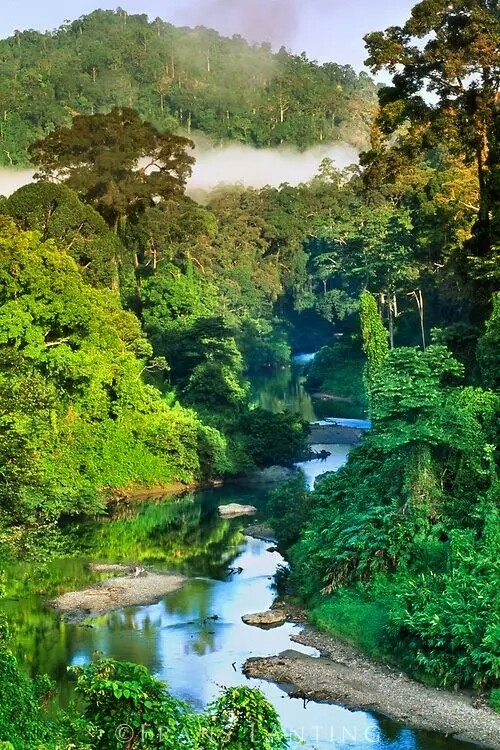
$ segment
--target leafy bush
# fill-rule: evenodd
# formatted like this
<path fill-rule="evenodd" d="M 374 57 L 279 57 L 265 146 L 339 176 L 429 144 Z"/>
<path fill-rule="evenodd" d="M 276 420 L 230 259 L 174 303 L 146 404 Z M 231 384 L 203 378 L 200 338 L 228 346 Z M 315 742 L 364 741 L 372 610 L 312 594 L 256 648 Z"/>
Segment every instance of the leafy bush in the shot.
<path fill-rule="evenodd" d="M 239 421 L 236 428 L 245 436 L 245 442 L 248 453 L 257 466 L 267 466 L 275 464 L 290 465 L 307 454 L 307 436 L 309 428 L 308 423 L 297 414 L 291 412 L 275 413 L 269 412 L 260 408 L 257 408 L 246 413 Z"/>
<path fill-rule="evenodd" d="M 289 746 L 278 717 L 273 705 L 269 704 L 260 691 L 246 687 L 234 687 L 226 690 L 222 696 L 208 707 L 204 721 L 214 746 L 214 750 L 247 750 L 251 748 L 258 750 L 284 750 Z"/>
<path fill-rule="evenodd" d="M 170 696 L 164 683 L 152 677 L 146 668 L 141 665 L 110 660 L 102 660 L 83 667 L 72 668 L 77 677 L 76 691 L 86 700 L 85 716 L 91 725 L 96 725 L 102 733 L 95 746 L 96 750 L 122 750 L 124 743 L 150 750 L 168 747 L 189 749 L 195 747 L 200 731 L 200 721 L 195 713 L 184 703 Z"/>
<path fill-rule="evenodd" d="M 279 543 L 286 549 L 290 548 L 298 539 L 301 531 L 307 522 L 311 508 L 311 497 L 308 492 L 304 475 L 300 473 L 295 477 L 281 484 L 270 493 L 269 504 L 269 510 Z"/>
<path fill-rule="evenodd" d="M 490 697 L 490 701 L 489 701 L 492 708 L 496 711 L 500 713 L 500 690 L 499 688 L 495 688 L 491 690 Z"/>
<path fill-rule="evenodd" d="M 73 669 L 77 676 L 77 691 L 86 701 L 85 715 L 91 726 L 99 729 L 102 734 L 94 746 L 96 750 L 122 750 L 125 740 L 128 745 L 146 750 L 164 750 L 168 748 L 191 750 L 247 750 L 250 746 L 256 750 L 285 750 L 287 743 L 276 712 L 259 691 L 246 687 L 229 688 L 201 714 L 197 714 L 186 704 L 170 695 L 165 684 L 151 676 L 147 669 L 140 665 L 103 659 L 87 666 Z"/>
<path fill-rule="evenodd" d="M 317 353 L 307 369 L 306 388 L 311 391 L 326 391 L 340 397 L 351 399 L 360 404 L 365 404 L 363 376 L 363 369 L 365 361 L 362 352 L 353 345 L 342 342 L 338 342 L 322 347 Z"/>
<path fill-rule="evenodd" d="M 374 601 L 361 590 L 341 589 L 334 594 L 320 600 L 313 608 L 310 616 L 311 622 L 323 630 L 358 644 L 368 653 L 377 657 L 386 656 L 388 651 L 388 633 L 389 615 L 387 601 Z"/>
<path fill-rule="evenodd" d="M 2 688 L 0 695 L 0 741 L 11 742 L 17 750 L 31 750 L 48 738 L 48 725 L 41 720 L 39 704 L 33 683 L 21 673 L 13 655 L 4 649 L 0 649 L 0 677 Z"/>
<path fill-rule="evenodd" d="M 414 663 L 420 671 L 445 685 L 473 685 L 483 687 L 495 684 L 500 677 L 500 598 L 498 587 L 500 576 L 500 526 L 497 513 L 492 510 L 492 516 L 488 522 L 483 541 L 478 543 L 471 532 L 453 531 L 450 546 L 450 560 L 448 572 L 443 577 L 431 571 L 414 578 L 401 578 L 398 605 L 391 614 L 399 638 L 410 651 Z"/>

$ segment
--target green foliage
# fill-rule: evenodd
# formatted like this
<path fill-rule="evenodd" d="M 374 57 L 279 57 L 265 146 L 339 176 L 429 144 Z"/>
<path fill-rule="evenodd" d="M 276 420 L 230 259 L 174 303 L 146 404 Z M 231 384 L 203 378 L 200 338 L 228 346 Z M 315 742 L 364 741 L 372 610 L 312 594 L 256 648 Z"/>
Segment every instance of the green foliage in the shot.
<path fill-rule="evenodd" d="M 40 715 L 40 708 L 39 699 L 36 693 L 34 684 L 20 672 L 15 659 L 11 653 L 1 646 L 0 651 L 0 677 L 3 686 L 0 697 L 0 741 L 5 742 L 6 750 L 9 746 L 19 750 L 32 750 L 42 745 L 50 736 L 50 729 L 48 721 L 44 722 Z"/>
<path fill-rule="evenodd" d="M 378 658 L 387 658 L 389 654 L 388 629 L 389 622 L 388 601 L 380 600 L 374 601 L 361 590 L 351 589 L 340 589 L 334 594 L 322 598 L 313 608 L 310 614 L 310 619 L 312 623 L 322 630 L 357 644 L 367 653 Z"/>
<path fill-rule="evenodd" d="M 449 561 L 446 574 L 441 576 L 429 571 L 411 579 L 401 577 L 398 595 L 398 604 L 392 614 L 393 625 L 397 630 L 397 635 L 410 650 L 412 660 L 420 672 L 437 680 L 444 685 L 472 685 L 482 687 L 496 684 L 500 676 L 500 595 L 498 590 L 500 541 L 498 509 L 491 507 L 486 509 L 487 516 L 482 539 L 478 541 L 472 532 L 454 531 L 451 536 L 449 548 Z"/>
<path fill-rule="evenodd" d="M 365 400 L 363 377 L 364 358 L 354 343 L 336 342 L 320 348 L 307 370 L 306 386 L 309 391 L 328 393 L 338 397 L 351 400 L 355 403 L 363 405 Z"/>
<path fill-rule="evenodd" d="M 373 379 L 386 358 L 388 353 L 388 347 L 387 334 L 380 317 L 374 297 L 367 291 L 363 291 L 360 298 L 360 318 L 363 350 L 367 356 L 366 373 L 366 383 L 369 396 L 372 397 L 372 392 L 371 387 Z"/>
<path fill-rule="evenodd" d="M 200 722 L 196 715 L 186 704 L 170 696 L 164 683 L 152 677 L 144 665 L 106 660 L 92 663 L 88 666 L 72 668 L 77 677 L 76 691 L 85 699 L 85 716 L 90 723 L 97 726 L 102 734 L 95 746 L 96 750 L 122 749 L 125 743 L 150 750 L 175 746 L 187 750 L 197 746 L 197 737 L 200 731 Z M 127 733 L 121 737 L 119 727 Z"/>
<path fill-rule="evenodd" d="M 56 177 L 74 190 L 87 203 L 93 205 L 106 220 L 109 226 L 116 230 L 119 222 L 153 204 L 153 197 L 169 198 L 181 194 L 194 161 L 185 149 L 194 147 L 193 142 L 169 132 L 161 133 L 149 122 L 144 122 L 133 109 L 114 107 L 109 114 L 79 115 L 74 117 L 72 127 L 58 128 L 29 147 L 30 160 L 40 169 L 37 177 L 50 180 Z M 138 166 L 142 160 L 150 160 L 146 166 Z"/>
<path fill-rule="evenodd" d="M 267 701 L 261 693 L 257 690 L 246 687 L 234 687 L 226 690 L 224 694 L 208 707 L 206 720 L 214 746 L 219 749 L 236 750 L 246 750 L 251 747 L 261 750 L 286 750 L 288 743 L 275 709 Z"/>
<path fill-rule="evenodd" d="M 328 63 L 321 65 L 285 51 L 273 55 L 269 45 L 252 46 L 239 36 L 224 38 L 213 30 L 199 26 L 195 29 L 177 28 L 159 18 L 150 22 L 144 14 L 126 14 L 119 8 L 116 12 L 97 10 L 51 32 L 19 31 L 14 36 L 0 42 L 0 95 L 5 113 L 2 120 L 2 163 L 7 166 L 27 164 L 27 146 L 50 131 L 69 124 L 71 113 L 105 113 L 116 107 L 132 107 L 162 130 L 195 129 L 206 133 L 213 142 L 228 140 L 260 146 L 274 146 L 286 143 L 303 148 L 313 144 L 343 140 L 358 146 L 366 141 L 368 130 L 367 122 L 376 100 L 376 84 L 364 73 L 358 74 L 349 66 Z"/>
<path fill-rule="evenodd" d="M 481 371 L 481 379 L 484 387 L 499 390 L 500 384 L 500 293 L 495 293 L 492 298 L 492 302 L 493 308 L 489 319 L 486 324 L 486 329 L 483 335 L 479 340 L 477 354 L 478 361 Z"/>
<path fill-rule="evenodd" d="M 90 206 L 80 202 L 77 195 L 64 185 L 46 182 L 25 185 L 16 191 L 6 200 L 1 212 L 12 217 L 21 229 L 39 231 L 43 241 L 53 239 L 58 247 L 68 252 L 81 268 L 82 274 L 88 284 L 100 286 L 117 286 L 117 265 L 123 250 L 117 237 L 109 230 L 101 216 Z"/>
<path fill-rule="evenodd" d="M 225 410 L 234 415 L 239 413 L 245 404 L 249 389 L 239 382 L 238 373 L 226 365 L 222 365 L 217 362 L 206 362 L 196 366 L 193 370 L 183 391 L 184 399 L 187 404 L 198 405 L 199 410 L 217 414 Z"/>
<path fill-rule="evenodd" d="M 302 594 L 312 600 L 317 622 L 365 645 L 371 652 L 383 652 L 383 643 L 416 673 L 443 684 L 489 686 L 498 679 L 498 590 L 499 528 L 497 512 L 492 501 L 498 491 L 493 449 L 499 398 L 491 392 L 460 385 L 463 368 L 444 347 L 432 346 L 425 351 L 402 348 L 387 353 L 371 379 L 373 429 L 350 455 L 348 462 L 337 474 L 325 476 L 302 502 L 306 512 L 299 541 L 291 548 L 292 582 Z M 380 620 L 371 609 L 381 605 L 384 611 Z M 318 603 L 319 591 L 329 597 Z M 296 527 L 289 544 L 298 537 Z"/>
<path fill-rule="evenodd" d="M 82 698 L 85 706 L 83 716 L 58 712 L 49 717 L 45 707 L 54 689 L 45 677 L 33 681 L 22 674 L 12 654 L 3 648 L 0 652 L 0 672 L 3 688 L 0 698 L 0 746 L 6 750 L 119 750 L 125 746 L 151 750 L 165 750 L 173 747 L 188 750 L 246 750 L 250 744 L 258 750 L 284 750 L 288 745 L 275 710 L 258 690 L 245 687 L 228 689 L 201 714 L 197 714 L 185 703 L 171 696 L 165 683 L 153 677 L 143 665 L 102 659 L 83 667 L 70 668 L 76 677 L 76 691 Z"/>
<path fill-rule="evenodd" d="M 245 440 L 246 451 L 257 466 L 263 466 L 275 464 L 289 465 L 307 455 L 307 438 L 309 426 L 298 414 L 290 412 L 273 413 L 257 408 L 246 413 L 237 424 L 237 429 L 242 432 Z"/>
<path fill-rule="evenodd" d="M 174 480 L 189 481 L 201 477 L 202 471 L 217 472 L 226 466 L 224 439 L 213 429 L 205 428 L 195 414 L 175 404 L 169 406 L 154 387 L 145 385 L 140 378 L 151 350 L 134 315 L 123 311 L 115 294 L 107 290 L 91 288 L 84 282 L 74 261 L 65 253 L 56 249 L 52 241 L 42 242 L 37 233 L 20 231 L 5 223 L 0 241 L 0 345 L 3 359 L 0 374 L 0 399 L 2 406 L 0 452 L 2 459 L 1 506 L 12 522 L 28 522 L 103 508 L 97 489 L 107 486 L 124 487 L 136 484 L 165 484 Z"/>
<path fill-rule="evenodd" d="M 274 320 L 268 321 L 249 318 L 242 323 L 240 332 L 238 336 L 238 344 L 249 370 L 255 372 L 264 371 L 288 366 L 291 358 L 291 349 L 286 331 L 279 325 L 280 321 Z"/>
<path fill-rule="evenodd" d="M 104 659 L 84 667 L 72 668 L 77 677 L 77 691 L 86 700 L 85 714 L 91 725 L 97 727 L 102 734 L 94 747 L 109 750 L 123 748 L 124 739 L 129 745 L 146 750 L 158 750 L 173 747 L 189 750 L 214 750 L 222 748 L 229 750 L 246 750 L 250 745 L 258 750 L 285 750 L 287 742 L 275 710 L 258 690 L 245 687 L 229 688 L 201 714 L 197 714 L 184 703 L 169 694 L 165 683 L 153 678 L 144 666 Z M 120 736 L 120 728 L 126 735 Z"/>
<path fill-rule="evenodd" d="M 495 284 L 498 250 L 498 191 L 499 160 L 498 155 L 498 120 L 495 101 L 498 94 L 499 67 L 497 50 L 493 41 L 500 34 L 500 23 L 497 4 L 484 0 L 471 0 L 465 4 L 459 0 L 448 3 L 422 0 L 415 5 L 405 24 L 369 34 L 365 38 L 369 54 L 367 62 L 374 73 L 384 69 L 392 75 L 392 85 L 381 88 L 379 98 L 381 106 L 371 152 L 365 160 L 371 163 L 373 181 L 380 181 L 380 165 L 389 164 L 389 170 L 382 169 L 392 180 L 402 161 L 414 160 L 416 155 L 438 149 L 444 141 L 448 152 L 474 167 L 476 175 L 476 197 L 472 208 L 475 221 L 473 240 L 460 248 L 456 256 L 453 271 L 456 278 L 466 279 L 469 294 L 473 295 L 473 304 L 483 315 Z M 432 92 L 432 97 L 421 96 L 423 91 Z"/>
<path fill-rule="evenodd" d="M 500 689 L 496 688 L 495 688 L 491 690 L 490 697 L 490 701 L 489 701 L 492 708 L 496 711 L 500 713 Z"/>
<path fill-rule="evenodd" d="M 311 497 L 307 490 L 305 478 L 302 473 L 282 484 L 271 492 L 269 502 L 269 511 L 274 523 L 278 540 L 284 549 L 288 549 L 298 541 L 301 531 L 306 524 L 312 508 Z"/>

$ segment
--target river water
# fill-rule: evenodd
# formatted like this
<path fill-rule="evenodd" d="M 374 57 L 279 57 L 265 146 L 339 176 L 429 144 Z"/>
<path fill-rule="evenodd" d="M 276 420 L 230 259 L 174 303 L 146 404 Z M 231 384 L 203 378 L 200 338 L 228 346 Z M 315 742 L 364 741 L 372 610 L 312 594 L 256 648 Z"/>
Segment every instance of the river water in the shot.
<path fill-rule="evenodd" d="M 264 630 L 242 624 L 241 615 L 268 609 L 274 598 L 273 575 L 284 561 L 279 553 L 271 551 L 269 543 L 243 534 L 248 519 L 223 519 L 217 514 L 218 505 L 234 501 L 257 505 L 259 519 L 265 519 L 267 498 L 265 491 L 232 485 L 163 500 L 159 498 L 120 507 L 111 519 L 85 522 L 69 528 L 57 542 L 62 546 L 59 558 L 46 563 L 19 564 L 7 569 L 8 598 L 1 606 L 8 614 L 16 656 L 30 673 L 48 672 L 58 683 L 63 705 L 72 697 L 73 685 L 66 666 L 89 663 L 96 651 L 105 656 L 142 663 L 169 684 L 172 693 L 200 709 L 219 695 L 222 687 L 247 683 L 260 688 L 275 706 L 290 737 L 290 747 L 323 750 L 466 750 L 467 745 L 437 735 L 412 731 L 384 717 L 327 704 L 308 703 L 289 697 L 285 686 L 245 678 L 241 668 L 247 657 L 270 655 L 291 648 L 316 656 L 315 650 L 289 642 L 299 626 L 288 623 L 277 629 Z M 88 562 L 140 562 L 157 569 L 180 571 L 191 578 L 182 590 L 165 596 L 158 604 L 124 609 L 82 624 L 68 624 L 44 605 L 47 598 L 63 591 L 72 590 L 104 577 L 88 571 Z M 327 468 L 337 468 L 347 459 L 347 446 L 327 446 L 331 454 L 328 467 L 324 462 L 311 462 L 305 466 L 310 481 Z M 229 574 L 229 568 L 242 567 L 241 574 Z"/>

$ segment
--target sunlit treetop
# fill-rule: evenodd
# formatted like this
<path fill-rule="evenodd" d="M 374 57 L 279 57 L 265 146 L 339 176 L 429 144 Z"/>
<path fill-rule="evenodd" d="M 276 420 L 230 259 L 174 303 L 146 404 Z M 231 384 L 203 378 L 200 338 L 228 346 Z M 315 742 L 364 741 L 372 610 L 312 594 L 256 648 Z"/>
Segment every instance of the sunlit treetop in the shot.
<path fill-rule="evenodd" d="M 127 108 L 114 108 L 109 114 L 75 116 L 71 128 L 61 127 L 31 146 L 29 150 L 31 159 L 39 167 L 38 178 L 63 182 L 78 193 L 84 201 L 93 205 L 112 227 L 116 227 L 121 220 L 141 211 L 159 198 L 169 198 L 183 193 L 186 180 L 190 175 L 194 159 L 187 151 L 195 146 L 189 139 L 168 132 L 160 133 L 151 123 L 143 121 L 135 111 Z"/>

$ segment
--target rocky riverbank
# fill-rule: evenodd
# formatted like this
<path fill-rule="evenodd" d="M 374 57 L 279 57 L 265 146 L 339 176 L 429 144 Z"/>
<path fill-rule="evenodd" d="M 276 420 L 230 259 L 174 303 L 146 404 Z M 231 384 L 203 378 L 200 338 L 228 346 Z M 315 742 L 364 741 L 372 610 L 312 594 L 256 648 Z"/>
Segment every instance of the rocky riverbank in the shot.
<path fill-rule="evenodd" d="M 321 657 L 311 657 L 290 649 L 272 657 L 247 659 L 243 670 L 248 677 L 262 678 L 275 682 L 294 686 L 294 694 L 309 700 L 340 704 L 348 708 L 381 712 L 399 722 L 416 728 L 435 731 L 465 741 L 500 750 L 500 715 L 492 710 L 479 697 L 463 692 L 451 692 L 422 685 L 395 669 L 372 661 L 356 648 L 328 635 L 308 627 L 291 640 L 319 650 Z"/>
<path fill-rule="evenodd" d="M 311 423 L 311 427 L 309 437 L 309 443 L 312 445 L 319 444 L 326 445 L 330 444 L 347 445 L 355 445 L 359 443 L 365 431 L 359 428 L 337 425 L 333 423 L 329 424 L 325 424 Z"/>
<path fill-rule="evenodd" d="M 166 594 L 181 589 L 187 579 L 183 575 L 142 571 L 136 575 L 127 575 L 109 578 L 94 586 L 78 591 L 64 593 L 49 602 L 49 606 L 64 614 L 66 621 L 77 622 L 88 617 L 96 617 L 121 608 L 154 603 Z M 91 567 L 98 572 L 118 572 L 129 566 L 97 565 Z"/>

